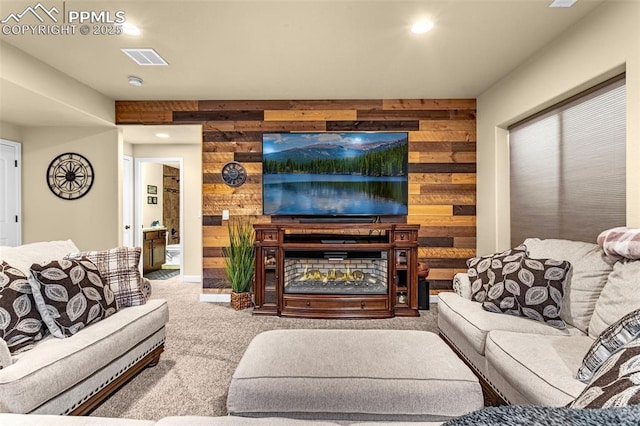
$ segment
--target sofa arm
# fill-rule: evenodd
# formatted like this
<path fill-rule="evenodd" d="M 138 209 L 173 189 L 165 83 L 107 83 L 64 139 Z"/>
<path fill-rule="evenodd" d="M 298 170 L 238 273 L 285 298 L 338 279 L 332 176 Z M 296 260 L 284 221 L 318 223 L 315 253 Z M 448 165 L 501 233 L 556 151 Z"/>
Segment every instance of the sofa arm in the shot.
<path fill-rule="evenodd" d="M 467 273 L 457 273 L 454 277 L 453 284 L 453 288 L 456 293 L 460 296 L 466 299 L 471 299 L 471 283 Z"/>
<path fill-rule="evenodd" d="M 12 359 L 11 354 L 6 342 L 2 339 L 0 337 L 0 369 L 10 366 L 12 363 Z"/>
<path fill-rule="evenodd" d="M 144 277 L 140 277 L 140 288 L 144 297 L 145 302 L 149 300 L 152 294 L 152 289 L 151 282 L 148 278 Z"/>

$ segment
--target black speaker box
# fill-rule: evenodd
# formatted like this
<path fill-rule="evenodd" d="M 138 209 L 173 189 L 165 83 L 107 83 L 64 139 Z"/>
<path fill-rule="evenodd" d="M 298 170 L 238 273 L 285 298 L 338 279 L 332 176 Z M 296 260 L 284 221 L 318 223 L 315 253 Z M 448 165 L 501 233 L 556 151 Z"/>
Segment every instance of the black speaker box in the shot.
<path fill-rule="evenodd" d="M 429 310 L 429 282 L 424 278 L 418 278 L 418 310 Z"/>

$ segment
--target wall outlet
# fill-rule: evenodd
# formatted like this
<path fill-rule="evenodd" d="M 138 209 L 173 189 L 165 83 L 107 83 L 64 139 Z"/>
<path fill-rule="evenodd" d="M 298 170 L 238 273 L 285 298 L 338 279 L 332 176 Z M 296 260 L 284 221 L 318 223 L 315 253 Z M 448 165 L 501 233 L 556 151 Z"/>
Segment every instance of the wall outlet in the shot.
<path fill-rule="evenodd" d="M 222 213 L 222 220 L 229 220 L 229 210 L 223 210 Z"/>

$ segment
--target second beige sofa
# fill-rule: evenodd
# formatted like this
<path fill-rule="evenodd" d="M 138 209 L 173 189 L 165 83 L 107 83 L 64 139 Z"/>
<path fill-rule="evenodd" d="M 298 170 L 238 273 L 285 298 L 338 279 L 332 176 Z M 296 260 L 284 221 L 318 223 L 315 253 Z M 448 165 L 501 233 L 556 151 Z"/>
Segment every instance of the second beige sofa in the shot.
<path fill-rule="evenodd" d="M 471 300 L 470 284 L 467 274 L 457 274 L 454 285 L 456 293 L 440 293 L 438 304 L 438 323 L 441 334 L 504 401 L 513 404 L 564 406 L 576 398 L 586 386 L 575 377 L 585 355 L 597 337 L 609 326 L 626 314 L 640 307 L 640 261 L 611 261 L 597 244 L 562 240 L 526 239 L 525 244 L 531 258 L 547 258 L 571 261 L 572 269 L 565 283 L 565 293 L 560 317 L 567 323 L 566 329 L 558 329 L 526 318 L 488 312 L 482 309 L 482 304 Z"/>

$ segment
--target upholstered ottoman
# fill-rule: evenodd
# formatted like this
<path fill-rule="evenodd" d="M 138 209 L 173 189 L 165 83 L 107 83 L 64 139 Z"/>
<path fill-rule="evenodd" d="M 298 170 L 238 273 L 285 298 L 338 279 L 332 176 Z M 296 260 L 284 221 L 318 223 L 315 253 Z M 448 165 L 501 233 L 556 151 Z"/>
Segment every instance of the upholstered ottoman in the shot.
<path fill-rule="evenodd" d="M 230 415 L 253 417 L 285 417 L 303 419 L 374 421 L 440 421 L 459 416 L 483 407 L 482 391 L 477 378 L 441 339 L 433 333 L 421 331 L 379 330 L 275 330 L 262 333 L 252 340 L 234 373 L 228 394 L 227 407 Z"/>

